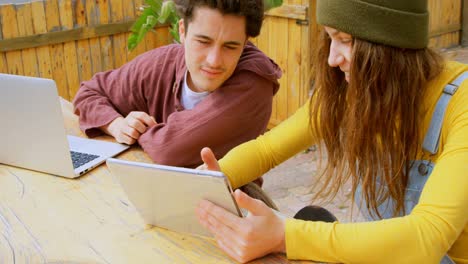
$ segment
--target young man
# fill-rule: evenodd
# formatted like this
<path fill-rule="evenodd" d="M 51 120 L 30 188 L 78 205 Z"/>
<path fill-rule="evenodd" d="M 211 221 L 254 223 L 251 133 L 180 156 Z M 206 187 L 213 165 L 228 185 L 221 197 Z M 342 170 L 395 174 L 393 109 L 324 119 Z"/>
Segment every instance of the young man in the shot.
<path fill-rule="evenodd" d="M 205 146 L 210 146 L 219 158 L 239 144 L 255 138 L 264 132 L 271 114 L 272 99 L 279 87 L 277 79 L 281 77 L 281 71 L 277 65 L 248 41 L 248 37 L 255 37 L 259 34 L 263 18 L 263 0 L 219 0 L 215 1 L 199 0 L 175 0 L 181 19 L 179 29 L 182 44 L 173 44 L 146 52 L 118 69 L 96 74 L 91 80 L 83 83 L 74 101 L 75 111 L 80 117 L 80 127 L 88 136 L 93 137 L 104 132 L 114 137 L 119 142 L 129 144 L 138 142 L 156 163 L 178 166 L 195 167 L 202 163 L 198 152 Z"/>

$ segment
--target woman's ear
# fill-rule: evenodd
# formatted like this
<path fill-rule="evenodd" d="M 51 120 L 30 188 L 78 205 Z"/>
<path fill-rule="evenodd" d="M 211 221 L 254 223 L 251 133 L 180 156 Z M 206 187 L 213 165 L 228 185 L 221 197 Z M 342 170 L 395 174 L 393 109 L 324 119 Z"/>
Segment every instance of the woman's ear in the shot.
<path fill-rule="evenodd" d="M 179 36 L 181 44 L 183 44 L 185 40 L 185 35 L 186 31 L 185 28 L 184 21 L 185 20 L 181 19 L 179 21 Z"/>

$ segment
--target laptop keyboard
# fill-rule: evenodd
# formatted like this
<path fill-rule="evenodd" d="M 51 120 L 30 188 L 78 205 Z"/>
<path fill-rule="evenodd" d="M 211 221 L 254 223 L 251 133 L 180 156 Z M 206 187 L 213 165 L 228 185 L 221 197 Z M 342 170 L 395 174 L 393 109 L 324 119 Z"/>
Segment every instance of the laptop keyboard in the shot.
<path fill-rule="evenodd" d="M 72 158 L 73 166 L 75 169 L 95 159 L 99 157 L 98 155 L 95 155 L 83 153 L 72 151 L 70 151 L 71 153 Z"/>

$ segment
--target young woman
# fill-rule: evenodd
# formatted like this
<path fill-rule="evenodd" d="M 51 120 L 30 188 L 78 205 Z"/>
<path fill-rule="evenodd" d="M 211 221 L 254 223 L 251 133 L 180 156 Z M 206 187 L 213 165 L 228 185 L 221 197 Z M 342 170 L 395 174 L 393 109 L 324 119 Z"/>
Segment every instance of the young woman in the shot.
<path fill-rule="evenodd" d="M 202 149 L 202 158 L 209 169 L 222 170 L 229 178 L 234 188 L 251 181 L 312 144 L 318 144 L 328 158 L 323 175 L 325 182 L 321 193 L 332 197 L 347 180 L 351 181 L 356 204 L 370 221 L 361 223 L 332 223 L 281 218 L 261 202 L 251 198 L 238 190 L 234 194 L 239 205 L 250 212 L 244 219 L 235 216 L 207 201 L 201 202 L 197 210 L 200 222 L 213 233 L 221 249 L 238 261 L 245 262 L 272 252 L 285 252 L 288 258 L 340 263 L 468 263 L 468 183 L 468 95 L 467 66 L 456 62 L 444 62 L 439 55 L 428 48 L 428 23 L 427 0 L 400 1 L 392 0 L 317 0 L 317 20 L 324 28 L 315 64 L 314 81 L 314 92 L 309 102 L 290 118 L 263 136 L 239 146 L 230 152 L 218 163 L 208 148 Z"/>

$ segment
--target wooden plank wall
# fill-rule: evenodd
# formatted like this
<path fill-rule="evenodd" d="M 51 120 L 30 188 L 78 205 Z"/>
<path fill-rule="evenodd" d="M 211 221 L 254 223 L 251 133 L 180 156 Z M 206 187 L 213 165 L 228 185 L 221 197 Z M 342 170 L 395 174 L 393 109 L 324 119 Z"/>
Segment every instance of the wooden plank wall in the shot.
<path fill-rule="evenodd" d="M 147 34 L 145 40 L 132 52 L 128 52 L 126 48 L 128 33 L 99 36 L 26 49 L 0 52 L 0 72 L 52 78 L 57 82 L 60 95 L 69 100 L 74 97 L 81 81 L 90 79 L 94 73 L 118 67 L 134 58 L 144 51 L 170 43 L 172 39 L 166 26 L 155 29 L 158 34 Z M 281 87 L 275 98 L 270 127 L 274 126 L 295 112 L 298 107 L 305 103 L 309 93 L 310 51 L 314 49 L 318 31 L 315 21 L 315 8 L 316 0 L 284 0 L 283 7 L 272 11 L 266 16 L 261 35 L 252 41 L 279 65 L 283 71 L 283 76 L 280 80 Z M 143 4 L 143 0 L 45 0 L 19 5 L 0 5 L 0 39 L 11 39 L 38 34 L 52 33 L 85 27 L 133 21 L 138 13 L 138 7 Z M 429 0 L 431 47 L 444 48 L 459 45 L 460 41 L 462 0 Z"/>
<path fill-rule="evenodd" d="M 307 18 L 307 8 L 309 4 L 309 0 L 283 0 L 283 12 L 271 12 L 265 19 L 260 36 L 252 40 L 256 45 L 279 65 L 283 72 L 283 76 L 280 80 L 280 89 L 274 98 L 272 114 L 269 127 L 275 126 L 292 114 L 307 100 L 309 88 L 309 70 L 310 60 L 309 37 L 309 25 L 303 24 Z M 296 10 L 303 10 L 305 15 L 295 15 L 294 12 L 300 12 Z"/>
<path fill-rule="evenodd" d="M 81 81 L 90 79 L 94 73 L 118 67 L 146 51 L 170 43 L 171 39 L 167 27 L 157 28 L 158 35 L 148 34 L 144 41 L 133 51 L 129 53 L 126 49 L 128 33 L 100 36 L 41 46 L 4 52 L 0 52 L 0 72 L 5 73 L 51 78 L 56 81 L 60 96 L 70 100 L 74 97 Z M 94 26 L 135 20 L 139 7 L 143 4 L 143 0 L 46 0 L 16 5 L 9 4 L 0 6 L 0 39 L 4 40 L 63 31 L 86 27 L 90 28 Z"/>
<path fill-rule="evenodd" d="M 281 87 L 274 100 L 274 106 L 270 123 L 270 127 L 274 126 L 285 119 L 292 114 L 306 101 L 309 94 L 310 82 L 309 78 L 310 68 L 310 61 L 311 50 L 315 49 L 315 43 L 318 39 L 319 29 L 315 21 L 315 12 L 316 0 L 285 0 L 283 5 L 302 6 L 307 8 L 308 25 L 300 25 L 296 23 L 296 19 L 289 17 L 283 17 L 267 16 L 264 23 L 261 34 L 255 41 L 259 48 L 276 61 L 283 70 L 283 76 L 280 81 Z M 462 4 L 462 0 L 429 0 L 428 6 L 430 14 L 430 46 L 437 49 L 449 48 L 460 44 L 460 37 L 462 26 L 461 20 Z"/>
<path fill-rule="evenodd" d="M 170 43 L 172 39 L 166 26 L 155 29 L 158 34 L 147 34 L 145 39 L 133 52 L 127 52 L 126 46 L 128 33 L 92 37 L 11 51 L 0 52 L 0 72 L 50 78 L 56 81 L 60 96 L 71 101 L 78 90 L 80 82 L 91 78 L 94 73 L 118 67 L 150 49 Z M 289 0 L 284 3 L 283 8 L 277 9 L 266 16 L 261 36 L 253 40 L 264 52 L 276 61 L 283 70 L 284 74 L 280 81 L 281 89 L 275 97 L 271 123 L 271 127 L 290 116 L 308 97 L 309 49 L 309 27 L 296 22 L 305 20 L 307 0 Z M 134 20 L 139 6 L 143 5 L 143 0 L 47 0 L 18 5 L 0 5 L 0 39 L 5 40 L 41 34 L 53 33 L 80 28 L 92 28 L 96 26 Z"/>
<path fill-rule="evenodd" d="M 428 4 L 430 15 L 430 46 L 436 48 L 447 48 L 459 45 L 461 36 L 462 24 L 462 0 L 429 0 Z"/>
<path fill-rule="evenodd" d="M 296 109 L 306 101 L 309 94 L 310 82 L 309 78 L 310 68 L 314 65 L 310 65 L 310 51 L 315 49 L 315 44 L 318 39 L 319 31 L 315 18 L 315 12 L 316 0 L 285 0 L 283 5 L 301 5 L 307 8 L 308 26 L 298 25 L 294 18 L 267 16 L 261 34 L 257 39 L 255 43 L 268 55 L 276 61 L 283 70 L 284 74 L 282 79 L 280 80 L 281 88 L 275 99 L 274 107 L 270 123 L 270 127 L 277 124 L 295 112 Z M 430 47 L 441 49 L 459 46 L 462 27 L 462 0 L 429 0 L 428 7 L 430 14 Z"/>

